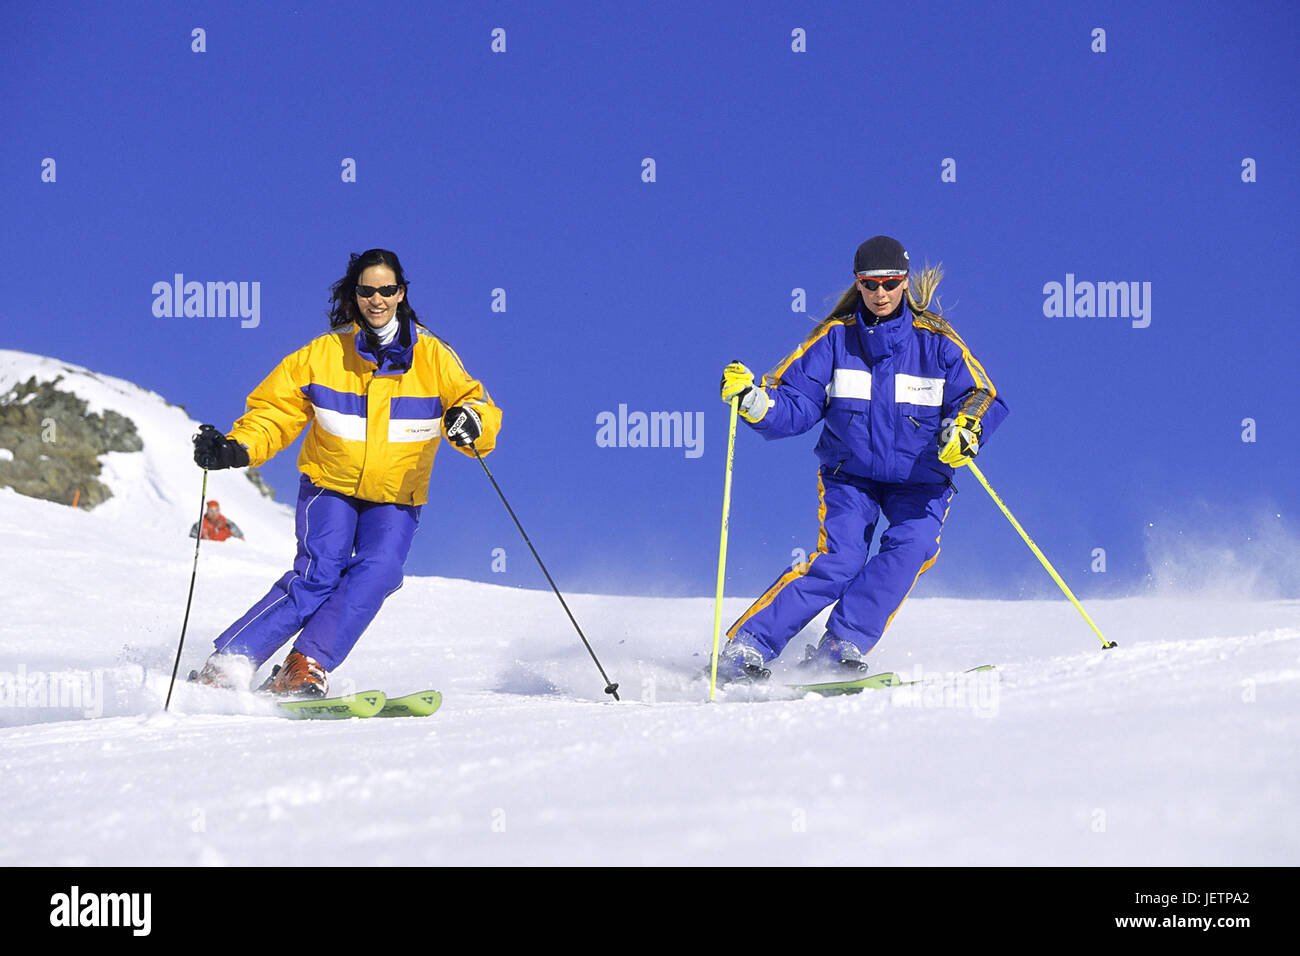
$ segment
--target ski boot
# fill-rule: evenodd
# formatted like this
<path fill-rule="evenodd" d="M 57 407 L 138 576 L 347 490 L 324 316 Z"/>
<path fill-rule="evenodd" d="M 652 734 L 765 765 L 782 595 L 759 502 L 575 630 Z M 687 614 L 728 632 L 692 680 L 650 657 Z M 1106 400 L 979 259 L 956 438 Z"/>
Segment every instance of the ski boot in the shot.
<path fill-rule="evenodd" d="M 742 642 L 747 635 L 742 634 L 729 641 L 719 654 L 717 665 L 717 678 L 720 683 L 755 682 L 767 680 L 771 675 L 770 669 L 766 668 L 763 656 L 760 651 L 747 643 Z"/>
<path fill-rule="evenodd" d="M 237 691 L 246 691 L 250 688 L 255 668 L 251 660 L 242 655 L 216 652 L 209 656 L 201 670 L 190 672 L 189 681 L 221 689 Z"/>
<path fill-rule="evenodd" d="M 293 649 L 286 659 L 283 666 L 275 665 L 270 676 L 260 689 L 277 696 L 301 698 L 324 698 L 328 692 L 328 674 L 320 664 L 313 659 Z"/>
<path fill-rule="evenodd" d="M 830 671 L 846 675 L 844 679 L 849 679 L 848 675 L 859 676 L 868 670 L 868 666 L 859 648 L 851 642 L 834 637 L 830 632 L 826 632 L 817 646 L 806 645 L 805 658 L 798 666 L 805 669 Z"/>

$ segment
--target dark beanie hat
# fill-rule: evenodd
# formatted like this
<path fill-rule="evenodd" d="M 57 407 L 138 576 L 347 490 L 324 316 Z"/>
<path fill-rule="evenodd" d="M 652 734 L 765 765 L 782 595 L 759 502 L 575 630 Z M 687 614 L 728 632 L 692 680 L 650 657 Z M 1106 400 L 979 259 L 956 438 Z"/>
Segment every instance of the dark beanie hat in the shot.
<path fill-rule="evenodd" d="M 908 253 L 897 240 L 886 236 L 876 236 L 862 243 L 857 249 L 854 259 L 854 275 L 907 275 L 910 269 Z"/>

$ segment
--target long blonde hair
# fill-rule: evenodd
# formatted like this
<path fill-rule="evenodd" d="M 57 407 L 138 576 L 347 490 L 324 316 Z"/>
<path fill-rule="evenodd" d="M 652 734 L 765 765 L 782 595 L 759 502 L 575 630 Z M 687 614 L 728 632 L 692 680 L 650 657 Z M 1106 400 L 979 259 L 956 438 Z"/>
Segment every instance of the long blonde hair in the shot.
<path fill-rule="evenodd" d="M 955 331 L 943 317 L 941 304 L 936 295 L 937 288 L 944 275 L 942 264 L 931 265 L 927 262 L 919 273 L 910 273 L 906 298 L 917 323 L 937 333 L 955 335 Z M 847 321 L 853 320 L 862 298 L 855 280 L 842 294 L 824 321 L 839 319 Z"/>

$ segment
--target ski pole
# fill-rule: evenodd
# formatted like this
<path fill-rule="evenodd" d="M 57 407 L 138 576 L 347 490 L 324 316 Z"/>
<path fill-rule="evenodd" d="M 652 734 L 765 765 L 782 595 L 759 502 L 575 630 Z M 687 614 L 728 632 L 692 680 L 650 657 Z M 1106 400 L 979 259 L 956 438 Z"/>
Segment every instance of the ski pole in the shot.
<path fill-rule="evenodd" d="M 1115 643 L 1107 640 L 1066 584 L 1045 556 L 1012 514 L 975 464 L 971 461 L 967 466 L 983 486 L 1041 563 L 1100 640 L 1105 649 L 1116 647 Z"/>
<path fill-rule="evenodd" d="M 203 525 L 206 496 L 206 486 L 208 471 L 204 468 L 203 475 L 200 512 L 193 568 L 180 639 L 165 703 L 164 712 L 168 710 L 175 682 L 183 647 L 184 638 L 186 632 L 196 578 L 200 544 L 202 539 Z"/>
<path fill-rule="evenodd" d="M 725 472 L 721 529 L 718 564 L 713 643 L 711 660 L 709 700 L 713 701 L 715 696 L 717 665 L 720 641 L 722 604 L 725 573 L 725 567 L 729 522 L 730 493 L 734 459 L 734 447 L 737 424 L 738 397 L 733 397 L 730 402 L 730 417 Z"/>
<path fill-rule="evenodd" d="M 590 644 L 581 629 L 556 585 L 518 519 L 474 444 L 470 443 L 470 447 L 503 503 L 544 574 L 600 673 L 606 684 L 605 693 L 612 695 L 616 701 L 620 700 L 617 690 L 619 685 L 610 681 Z"/>

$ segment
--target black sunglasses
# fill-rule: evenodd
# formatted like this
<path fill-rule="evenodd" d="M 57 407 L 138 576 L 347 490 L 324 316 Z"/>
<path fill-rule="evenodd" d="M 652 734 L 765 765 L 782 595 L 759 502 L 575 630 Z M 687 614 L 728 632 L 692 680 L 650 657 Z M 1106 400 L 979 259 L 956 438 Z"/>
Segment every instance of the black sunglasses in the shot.
<path fill-rule="evenodd" d="M 386 298 L 396 295 L 401 286 L 396 284 L 377 287 L 365 285 L 356 285 L 356 291 L 357 295 L 363 298 L 369 298 L 373 296 L 376 291 Z"/>
<path fill-rule="evenodd" d="M 868 291 L 876 291 L 879 286 L 883 286 L 885 290 L 891 292 L 898 288 L 906 278 L 902 277 L 893 277 L 881 279 L 858 276 L 857 278 Z"/>

